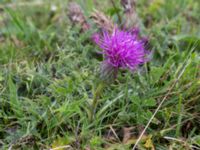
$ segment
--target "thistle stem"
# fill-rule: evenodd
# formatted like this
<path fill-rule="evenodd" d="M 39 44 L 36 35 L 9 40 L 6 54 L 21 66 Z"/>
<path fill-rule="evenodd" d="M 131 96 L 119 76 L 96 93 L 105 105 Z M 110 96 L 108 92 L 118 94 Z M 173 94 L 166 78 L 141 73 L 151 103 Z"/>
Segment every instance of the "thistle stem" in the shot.
<path fill-rule="evenodd" d="M 100 96 L 104 86 L 104 84 L 105 83 L 101 82 L 96 89 L 94 93 L 93 102 L 92 100 L 91 108 L 91 112 L 89 120 L 92 121 L 93 121 L 94 117 L 95 117 L 96 109 L 96 108 L 98 104 L 98 100 Z"/>
<path fill-rule="evenodd" d="M 126 81 L 125 90 L 125 101 L 124 99 L 126 105 L 127 103 L 128 105 L 128 87 L 129 83 L 128 85 L 129 79 L 129 74 L 130 76 L 129 72 L 126 77 Z"/>

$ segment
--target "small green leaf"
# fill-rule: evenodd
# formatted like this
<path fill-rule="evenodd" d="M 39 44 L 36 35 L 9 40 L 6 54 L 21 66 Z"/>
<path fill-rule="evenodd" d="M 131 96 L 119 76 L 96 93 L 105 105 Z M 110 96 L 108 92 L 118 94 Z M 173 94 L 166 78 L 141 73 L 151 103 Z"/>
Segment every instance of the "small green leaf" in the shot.
<path fill-rule="evenodd" d="M 199 147 L 200 145 L 200 136 L 198 135 L 193 138 L 194 143 L 198 145 Z"/>
<path fill-rule="evenodd" d="M 156 102 L 155 99 L 151 98 L 147 99 L 146 98 L 143 102 L 145 106 L 147 106 L 151 107 L 156 106 Z"/>
<path fill-rule="evenodd" d="M 9 91 L 9 95 L 10 103 L 11 107 L 16 114 L 16 115 L 21 116 L 22 116 L 23 113 L 20 101 L 19 101 L 17 93 L 17 88 L 15 84 L 13 83 L 12 78 L 10 75 L 8 81 Z"/>
<path fill-rule="evenodd" d="M 152 67 L 152 69 L 150 73 L 151 81 L 151 83 L 156 83 L 160 78 L 164 72 L 164 68 L 158 67 Z"/>
<path fill-rule="evenodd" d="M 4 79 L 4 78 L 0 73 L 0 81 L 3 81 Z"/>

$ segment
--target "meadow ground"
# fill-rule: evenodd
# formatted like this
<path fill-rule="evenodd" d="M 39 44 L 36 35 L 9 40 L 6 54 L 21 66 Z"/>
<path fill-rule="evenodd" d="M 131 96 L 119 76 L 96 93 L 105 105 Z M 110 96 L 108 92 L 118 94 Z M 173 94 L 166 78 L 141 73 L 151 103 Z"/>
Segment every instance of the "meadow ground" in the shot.
<path fill-rule="evenodd" d="M 140 28 L 142 36 L 149 37 L 149 48 L 152 56 L 150 61 L 133 73 L 126 71 L 119 72 L 117 80 L 113 83 L 104 87 L 99 98 L 95 114 L 91 120 L 91 105 L 99 79 L 99 67 L 103 57 L 97 52 L 101 49 L 91 41 L 91 34 L 98 28 L 94 26 L 86 32 L 80 32 L 80 26 L 72 26 L 68 16 L 68 0 L 58 0 L 26 1 L 20 0 L 0 0 L 0 149 L 62 149 L 62 145 L 66 149 L 83 149 L 90 150 L 103 149 L 112 150 L 116 149 L 125 150 L 132 149 L 153 114 L 160 104 L 162 104 L 148 126 L 138 145 L 139 150 L 147 149 L 154 150 L 181 150 L 200 149 L 200 22 L 200 0 L 137 0 L 134 9 L 137 16 L 137 24 Z M 125 17 L 120 1 L 114 1 L 115 5 L 110 0 L 76 0 L 83 10 L 86 20 L 92 22 L 90 15 L 95 9 L 106 14 L 116 23 L 123 22 Z M 118 19 L 120 15 L 122 20 Z"/>

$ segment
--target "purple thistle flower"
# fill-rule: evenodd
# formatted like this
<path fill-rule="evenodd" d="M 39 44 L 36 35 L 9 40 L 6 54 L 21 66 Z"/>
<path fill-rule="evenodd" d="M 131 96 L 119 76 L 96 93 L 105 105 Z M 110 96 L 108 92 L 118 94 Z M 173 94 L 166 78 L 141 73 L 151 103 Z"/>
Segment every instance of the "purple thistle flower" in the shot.
<path fill-rule="evenodd" d="M 146 55 L 147 57 L 148 51 L 145 50 L 145 40 L 139 38 L 139 31 L 138 29 L 134 29 L 134 30 L 130 32 L 121 30 L 115 28 L 112 34 L 111 34 L 106 31 L 104 31 L 102 35 L 95 33 L 92 38 L 95 43 L 103 50 L 102 53 L 104 55 L 105 59 L 102 65 L 103 70 L 109 68 L 113 68 L 115 71 L 121 68 L 124 69 L 128 69 L 132 71 L 133 71 L 140 65 L 146 62 L 147 60 Z"/>

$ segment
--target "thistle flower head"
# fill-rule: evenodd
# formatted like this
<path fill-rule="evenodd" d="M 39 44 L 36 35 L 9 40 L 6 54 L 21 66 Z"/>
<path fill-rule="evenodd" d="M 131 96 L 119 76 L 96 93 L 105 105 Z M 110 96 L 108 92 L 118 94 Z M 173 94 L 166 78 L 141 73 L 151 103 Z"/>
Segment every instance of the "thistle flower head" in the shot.
<path fill-rule="evenodd" d="M 108 66 L 104 68 L 112 68 L 115 70 L 117 70 L 121 68 L 124 69 L 128 69 L 132 71 L 133 71 L 140 65 L 146 62 L 147 60 L 146 56 L 148 52 L 145 49 L 145 42 L 144 40 L 139 38 L 139 31 L 138 29 L 134 29 L 134 30 L 130 32 L 121 30 L 115 28 L 112 33 L 110 33 L 106 31 L 103 32 L 103 34 L 94 34 L 93 39 L 93 40 L 102 50 L 102 55 L 103 53 L 105 59 L 102 66 Z"/>

